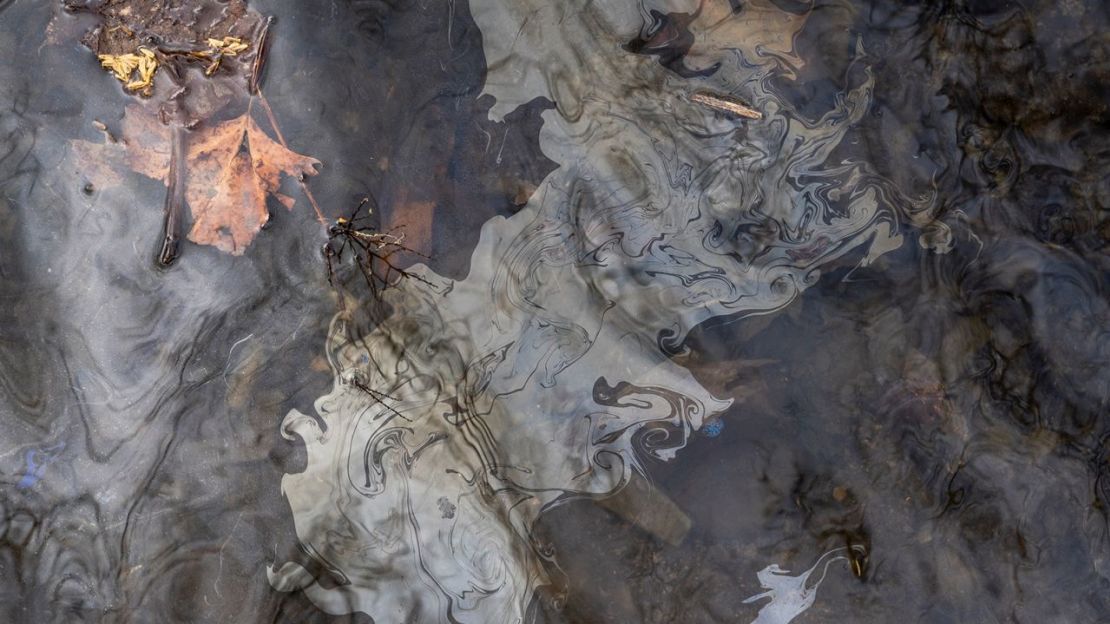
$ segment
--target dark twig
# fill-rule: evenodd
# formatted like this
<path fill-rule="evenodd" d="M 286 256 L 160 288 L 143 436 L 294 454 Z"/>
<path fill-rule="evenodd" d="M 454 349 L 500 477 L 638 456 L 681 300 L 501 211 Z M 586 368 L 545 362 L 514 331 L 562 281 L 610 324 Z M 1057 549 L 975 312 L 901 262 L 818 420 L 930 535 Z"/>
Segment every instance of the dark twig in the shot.
<path fill-rule="evenodd" d="M 397 410 L 385 402 L 387 400 L 397 402 L 397 399 L 387 394 L 374 390 L 359 380 L 352 380 L 351 385 L 368 394 L 375 399 L 376 403 L 380 404 L 387 410 L 396 416 L 408 421 L 412 421 Z"/>
<path fill-rule="evenodd" d="M 248 91 L 251 96 L 258 94 L 258 86 L 261 79 L 264 66 L 270 28 L 273 22 L 273 16 L 267 16 L 264 21 L 259 34 L 256 38 L 256 45 L 254 61 L 253 61 L 248 84 Z"/>
<path fill-rule="evenodd" d="M 171 125 L 171 156 L 168 174 L 168 186 L 165 198 L 164 213 L 163 241 L 158 258 L 159 263 L 163 266 L 169 266 L 177 258 L 185 199 L 186 178 L 186 130 L 175 121 Z"/>
<path fill-rule="evenodd" d="M 397 265 L 393 257 L 398 254 L 410 254 L 427 259 L 431 258 L 403 245 L 404 233 L 400 227 L 383 232 L 375 228 L 372 221 L 373 210 L 369 207 L 370 199 L 365 197 L 348 216 L 337 219 L 329 228 L 329 241 L 324 245 L 323 253 L 327 262 L 329 283 L 335 288 L 339 287 L 335 278 L 334 262 L 343 260 L 344 254 L 350 250 L 354 262 L 374 297 L 378 299 L 386 289 L 404 279 L 413 279 L 431 286 L 435 285 L 418 274 L 410 272 Z"/>

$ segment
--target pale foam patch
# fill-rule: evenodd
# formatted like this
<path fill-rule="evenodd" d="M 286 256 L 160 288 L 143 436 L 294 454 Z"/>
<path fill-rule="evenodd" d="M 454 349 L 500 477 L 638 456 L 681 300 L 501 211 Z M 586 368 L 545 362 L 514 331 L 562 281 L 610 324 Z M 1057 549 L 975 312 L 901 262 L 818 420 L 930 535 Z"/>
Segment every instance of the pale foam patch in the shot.
<path fill-rule="evenodd" d="M 757 573 L 761 587 L 767 591 L 745 599 L 744 603 L 755 603 L 767 599 L 752 624 L 788 624 L 815 604 L 818 590 L 833 563 L 850 561 L 848 548 L 839 548 L 826 553 L 809 569 L 799 574 L 795 575 L 775 564 L 768 566 Z M 821 573 L 811 582 L 811 578 L 819 569 Z M 860 547 L 855 547 L 859 553 Z"/>

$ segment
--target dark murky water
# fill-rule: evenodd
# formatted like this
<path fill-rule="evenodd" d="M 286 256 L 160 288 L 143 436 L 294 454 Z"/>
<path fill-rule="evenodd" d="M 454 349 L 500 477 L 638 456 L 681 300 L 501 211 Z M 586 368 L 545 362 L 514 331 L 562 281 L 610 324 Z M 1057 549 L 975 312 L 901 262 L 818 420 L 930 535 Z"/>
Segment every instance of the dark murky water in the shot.
<path fill-rule="evenodd" d="M 832 2 L 685 0 L 251 2 L 277 19 L 263 88 L 292 147 L 324 162 L 309 185 L 328 217 L 337 217 L 372 193 L 382 224 L 404 224 L 427 265 L 378 305 L 349 278 L 360 303 L 342 317 L 319 250 L 327 236 L 305 205 L 279 210 L 243 257 L 188 244 L 172 269 L 156 269 L 165 187 L 138 174 L 120 188 L 90 188 L 70 142 L 100 140 L 93 119 L 117 127 L 127 98 L 79 42 L 44 43 L 53 3 L 0 0 L 0 470 L 0 620 L 15 622 L 835 622 L 1095 622 L 1110 619 L 1109 273 L 1110 10 L 1093 1 Z M 689 102 L 701 90 L 737 96 L 764 114 L 754 122 L 729 117 Z"/>

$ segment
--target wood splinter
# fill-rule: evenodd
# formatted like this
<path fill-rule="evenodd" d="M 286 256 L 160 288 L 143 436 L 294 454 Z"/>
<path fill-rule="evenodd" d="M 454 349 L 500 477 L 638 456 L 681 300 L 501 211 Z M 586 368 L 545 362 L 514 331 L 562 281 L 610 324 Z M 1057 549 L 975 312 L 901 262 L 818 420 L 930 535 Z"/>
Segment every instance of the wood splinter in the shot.
<path fill-rule="evenodd" d="M 694 93 L 689 96 L 690 101 L 724 112 L 741 117 L 749 119 L 758 120 L 763 118 L 763 113 L 748 106 L 737 99 L 727 96 L 720 95 L 702 91 Z"/>

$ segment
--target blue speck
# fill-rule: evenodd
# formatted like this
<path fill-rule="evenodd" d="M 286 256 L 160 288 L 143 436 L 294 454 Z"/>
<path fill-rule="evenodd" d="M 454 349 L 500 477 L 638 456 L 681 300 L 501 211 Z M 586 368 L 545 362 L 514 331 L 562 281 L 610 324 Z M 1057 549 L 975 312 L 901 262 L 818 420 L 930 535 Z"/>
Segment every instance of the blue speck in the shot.
<path fill-rule="evenodd" d="M 712 438 L 719 436 L 723 430 L 725 425 L 723 420 L 718 418 L 714 418 L 703 425 L 703 432 L 705 436 Z"/>
<path fill-rule="evenodd" d="M 63 441 L 53 446 L 40 449 L 27 450 L 25 456 L 26 468 L 21 478 L 15 486 L 22 490 L 31 488 L 43 475 L 47 467 L 57 459 L 65 445 Z"/>

